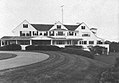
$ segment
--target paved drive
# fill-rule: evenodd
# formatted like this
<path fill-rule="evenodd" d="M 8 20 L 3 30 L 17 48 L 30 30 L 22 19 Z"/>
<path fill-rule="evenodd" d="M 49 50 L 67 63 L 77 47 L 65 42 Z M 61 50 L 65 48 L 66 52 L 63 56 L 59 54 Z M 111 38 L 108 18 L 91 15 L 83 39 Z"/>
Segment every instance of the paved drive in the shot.
<path fill-rule="evenodd" d="M 0 53 L 10 53 L 18 55 L 19 56 L 17 56 L 14 58 L 7 59 L 3 60 L 0 60 L 0 70 L 11 68 L 16 67 L 27 65 L 42 61 L 48 58 L 49 56 L 49 55 L 41 53 L 29 52 L 18 52 L 14 51 L 16 52 L 8 51 L 0 51 Z"/>

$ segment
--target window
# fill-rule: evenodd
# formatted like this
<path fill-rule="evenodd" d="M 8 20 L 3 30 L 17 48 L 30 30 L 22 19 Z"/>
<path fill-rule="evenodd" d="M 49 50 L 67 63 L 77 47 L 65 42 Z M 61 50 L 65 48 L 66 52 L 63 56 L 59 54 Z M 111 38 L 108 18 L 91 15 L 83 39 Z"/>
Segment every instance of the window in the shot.
<path fill-rule="evenodd" d="M 28 24 L 23 24 L 23 28 L 28 28 Z"/>
<path fill-rule="evenodd" d="M 87 44 L 87 41 L 83 41 L 83 44 Z"/>
<path fill-rule="evenodd" d="M 38 36 L 38 31 L 33 31 L 33 36 Z"/>
<path fill-rule="evenodd" d="M 81 26 L 81 29 L 85 29 L 85 26 Z"/>
<path fill-rule="evenodd" d="M 73 36 L 74 32 L 69 32 L 69 36 Z"/>
<path fill-rule="evenodd" d="M 48 34 L 48 32 L 46 32 L 45 31 L 44 36 L 47 36 Z"/>
<path fill-rule="evenodd" d="M 57 41 L 56 40 L 56 44 L 60 45 L 61 44 L 65 44 L 65 41 L 61 40 Z"/>
<path fill-rule="evenodd" d="M 89 41 L 89 44 L 94 44 L 94 41 Z"/>
<path fill-rule="evenodd" d="M 97 41 L 97 44 L 103 44 L 103 42 L 101 41 Z"/>
<path fill-rule="evenodd" d="M 42 35 L 42 33 L 39 34 Z"/>
<path fill-rule="evenodd" d="M 30 45 L 30 40 L 18 40 L 18 44 L 21 45 Z"/>
<path fill-rule="evenodd" d="M 87 41 L 79 41 L 79 44 L 87 44 Z"/>
<path fill-rule="evenodd" d="M 20 31 L 20 36 L 31 36 L 31 31 Z"/>
<path fill-rule="evenodd" d="M 90 34 L 82 34 L 82 37 L 90 37 Z"/>
<path fill-rule="evenodd" d="M 61 25 L 57 25 L 57 29 L 61 29 Z"/>
<path fill-rule="evenodd" d="M 59 31 L 57 35 L 62 36 L 64 35 L 63 32 Z"/>
<path fill-rule="evenodd" d="M 67 40 L 67 44 L 71 45 L 71 40 Z"/>
<path fill-rule="evenodd" d="M 49 33 L 50 36 L 54 36 L 54 31 L 52 31 L 50 32 Z"/>

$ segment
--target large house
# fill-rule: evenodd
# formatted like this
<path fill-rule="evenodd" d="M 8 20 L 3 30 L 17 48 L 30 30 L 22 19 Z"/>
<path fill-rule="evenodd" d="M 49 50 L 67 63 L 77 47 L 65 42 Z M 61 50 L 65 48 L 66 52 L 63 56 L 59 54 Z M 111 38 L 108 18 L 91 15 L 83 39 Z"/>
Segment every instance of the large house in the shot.
<path fill-rule="evenodd" d="M 18 44 L 22 46 L 23 48 L 23 50 L 26 46 L 31 45 L 53 45 L 61 47 L 70 46 L 68 45 L 89 46 L 94 46 L 98 45 L 100 46 L 104 46 L 108 48 L 109 45 L 105 45 L 104 43 L 104 39 L 102 39 L 96 36 L 96 30 L 97 30 L 96 28 L 92 28 L 90 29 L 84 22 L 73 25 L 67 25 L 60 23 L 62 22 L 57 22 L 53 24 L 32 24 L 25 20 L 15 28 L 12 32 L 13 32 L 15 36 L 5 36 L 1 38 L 1 46 L 12 44 Z"/>

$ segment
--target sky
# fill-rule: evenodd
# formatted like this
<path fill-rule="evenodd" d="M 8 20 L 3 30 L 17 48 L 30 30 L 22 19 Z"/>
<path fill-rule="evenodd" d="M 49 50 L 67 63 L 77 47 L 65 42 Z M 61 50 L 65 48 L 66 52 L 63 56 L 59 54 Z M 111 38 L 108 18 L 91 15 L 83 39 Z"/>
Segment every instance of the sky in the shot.
<path fill-rule="evenodd" d="M 83 22 L 90 28 L 97 28 L 97 36 L 107 40 L 114 41 L 119 41 L 119 0 L 0 0 L 0 38 L 3 36 L 8 36 L 13 35 L 12 32 L 12 30 L 18 26 L 22 21 L 26 20 L 30 23 L 35 24 L 41 23 L 46 24 L 53 24 L 58 21 L 62 21 L 62 15 L 61 6 L 64 5 L 63 9 L 64 11 L 63 15 L 64 19 L 63 18 L 64 24 L 74 24 Z"/>

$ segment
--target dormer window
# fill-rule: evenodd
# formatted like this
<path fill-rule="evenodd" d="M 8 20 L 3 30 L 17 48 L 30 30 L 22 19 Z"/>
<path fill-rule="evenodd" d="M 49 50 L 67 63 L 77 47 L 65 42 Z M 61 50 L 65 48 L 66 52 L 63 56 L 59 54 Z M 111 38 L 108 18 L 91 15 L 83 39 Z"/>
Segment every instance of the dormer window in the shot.
<path fill-rule="evenodd" d="M 81 29 L 85 29 L 85 26 L 81 26 Z"/>
<path fill-rule="evenodd" d="M 23 28 L 28 28 L 28 24 L 23 24 Z"/>
<path fill-rule="evenodd" d="M 57 29 L 61 29 L 61 25 L 57 25 Z"/>

